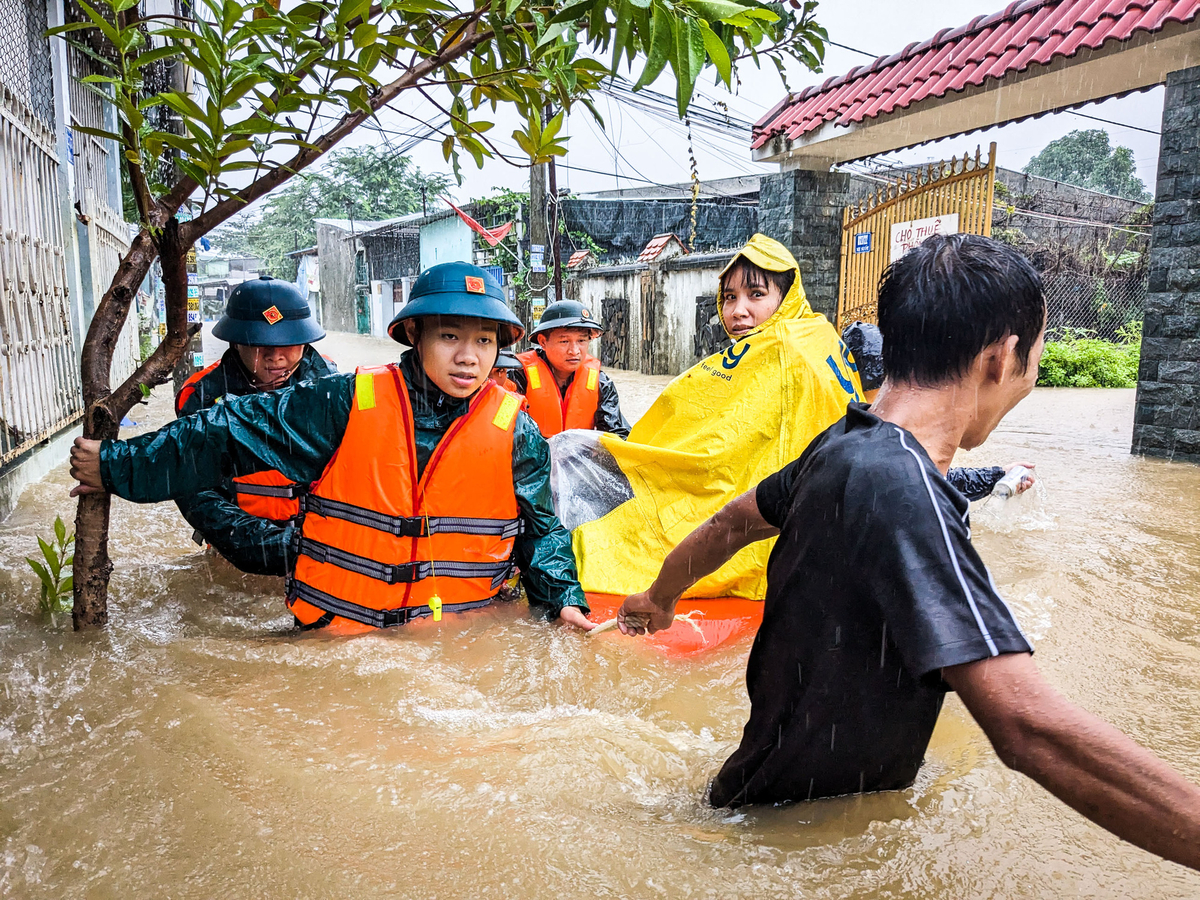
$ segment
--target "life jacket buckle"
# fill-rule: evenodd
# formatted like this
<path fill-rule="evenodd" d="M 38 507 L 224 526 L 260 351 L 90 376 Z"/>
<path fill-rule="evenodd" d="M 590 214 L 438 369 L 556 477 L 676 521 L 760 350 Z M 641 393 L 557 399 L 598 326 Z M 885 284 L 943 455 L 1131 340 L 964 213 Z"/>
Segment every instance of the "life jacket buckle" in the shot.
<path fill-rule="evenodd" d="M 420 561 L 401 564 L 396 564 L 385 567 L 385 576 L 382 580 L 389 585 L 414 583 L 425 577 L 425 565 Z"/>
<path fill-rule="evenodd" d="M 402 537 L 420 538 L 429 536 L 426 517 L 402 517 L 397 520 L 398 527 L 397 536 Z"/>

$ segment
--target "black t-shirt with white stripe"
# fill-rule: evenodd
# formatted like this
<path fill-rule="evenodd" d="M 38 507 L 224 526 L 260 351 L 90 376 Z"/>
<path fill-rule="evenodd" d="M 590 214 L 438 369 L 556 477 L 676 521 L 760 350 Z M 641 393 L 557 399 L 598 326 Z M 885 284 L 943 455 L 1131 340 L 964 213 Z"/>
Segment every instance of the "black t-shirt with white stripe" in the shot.
<path fill-rule="evenodd" d="M 800 458 L 759 485 L 756 496 L 761 515 L 782 530 L 769 562 L 764 617 L 750 656 L 746 679 L 752 707 L 739 749 L 728 759 L 712 785 L 710 800 L 716 806 L 782 802 L 909 787 L 919 770 L 946 691 L 940 669 L 1006 653 L 1032 650 L 970 541 L 967 499 L 946 481 L 911 434 L 870 414 L 864 404 L 851 404 L 844 418 L 815 439 Z"/>

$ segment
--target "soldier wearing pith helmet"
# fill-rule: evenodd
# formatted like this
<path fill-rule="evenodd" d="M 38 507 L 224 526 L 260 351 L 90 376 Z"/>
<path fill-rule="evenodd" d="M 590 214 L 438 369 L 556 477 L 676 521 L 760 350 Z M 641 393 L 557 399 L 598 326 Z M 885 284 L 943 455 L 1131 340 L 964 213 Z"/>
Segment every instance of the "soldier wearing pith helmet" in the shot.
<path fill-rule="evenodd" d="M 616 385 L 601 370 L 601 362 L 589 353 L 588 345 L 605 330 L 586 305 L 574 300 L 562 300 L 547 306 L 539 322 L 528 336 L 539 346 L 518 355 L 523 367 L 514 371 L 512 378 L 527 398 L 529 411 L 546 438 L 569 429 L 587 429 L 613 433 L 623 438 L 628 436 L 631 428 L 621 412 Z"/>
<path fill-rule="evenodd" d="M 519 397 L 490 380 L 499 350 L 522 338 L 525 329 L 505 304 L 502 287 L 480 267 L 454 261 L 429 268 L 416 279 L 406 306 L 388 327 L 391 338 L 409 347 L 397 363 L 300 384 L 272 394 L 237 398 L 198 416 L 128 441 L 78 442 L 72 456 L 81 491 L 103 489 L 142 503 L 174 497 L 181 482 L 204 489 L 221 480 L 227 466 L 272 466 L 294 480 L 314 483 L 302 502 L 303 516 L 287 588 L 287 604 L 300 627 L 353 632 L 464 613 L 490 604 L 516 565 L 531 603 L 582 629 L 591 629 L 568 534 L 555 515 L 551 499 L 549 449 Z M 182 444 L 186 452 L 159 452 L 159 448 Z"/>
<path fill-rule="evenodd" d="M 235 397 L 275 390 L 337 372 L 336 366 L 311 345 L 326 336 L 306 300 L 294 284 L 265 275 L 238 285 L 229 295 L 224 313 L 213 329 L 213 335 L 230 346 L 218 361 L 193 374 L 182 386 L 176 398 L 176 414 L 183 418 Z M 219 487 L 178 498 L 175 502 L 190 525 L 196 542 L 209 545 L 240 570 L 256 574 L 285 575 L 289 568 L 294 526 L 304 486 L 288 479 L 276 469 L 256 469 L 231 478 Z"/>

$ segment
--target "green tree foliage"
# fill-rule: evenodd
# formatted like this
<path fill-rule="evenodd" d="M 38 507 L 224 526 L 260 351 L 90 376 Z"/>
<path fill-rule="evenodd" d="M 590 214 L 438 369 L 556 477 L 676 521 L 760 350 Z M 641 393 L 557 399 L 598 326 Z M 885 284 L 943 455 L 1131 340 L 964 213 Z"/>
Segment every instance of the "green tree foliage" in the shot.
<path fill-rule="evenodd" d="M 1025 173 L 1058 181 L 1138 201 L 1148 201 L 1152 199 L 1143 181 L 1136 176 L 1133 151 L 1125 146 L 1111 147 L 1109 133 L 1102 129 L 1074 130 L 1064 137 L 1050 143 L 1024 167 Z"/>
<path fill-rule="evenodd" d="M 262 215 L 244 214 L 213 231 L 211 237 L 214 246 L 226 252 L 251 254 L 263 260 L 269 273 L 289 280 L 295 277 L 295 261 L 286 254 L 316 244 L 315 218 L 353 218 L 359 220 L 378 220 L 419 212 L 422 208 L 422 189 L 432 209 L 442 209 L 436 199 L 449 188 L 450 178 L 441 174 L 424 175 L 407 157 L 372 146 L 332 151 L 321 169 L 300 174 L 265 199 Z"/>

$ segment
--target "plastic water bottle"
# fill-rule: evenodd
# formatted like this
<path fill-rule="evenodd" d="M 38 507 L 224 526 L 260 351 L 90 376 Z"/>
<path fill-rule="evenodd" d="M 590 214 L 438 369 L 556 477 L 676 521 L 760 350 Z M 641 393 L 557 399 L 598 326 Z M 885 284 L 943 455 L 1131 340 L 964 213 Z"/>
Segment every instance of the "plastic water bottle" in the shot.
<path fill-rule="evenodd" d="M 997 482 L 992 491 L 992 495 L 1006 500 L 1015 495 L 1022 480 L 1032 474 L 1030 469 L 1022 466 L 1016 466 Z"/>

